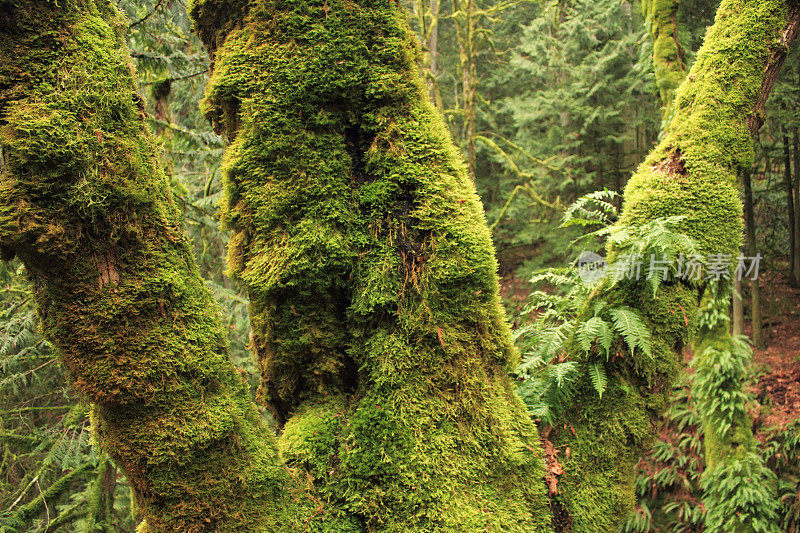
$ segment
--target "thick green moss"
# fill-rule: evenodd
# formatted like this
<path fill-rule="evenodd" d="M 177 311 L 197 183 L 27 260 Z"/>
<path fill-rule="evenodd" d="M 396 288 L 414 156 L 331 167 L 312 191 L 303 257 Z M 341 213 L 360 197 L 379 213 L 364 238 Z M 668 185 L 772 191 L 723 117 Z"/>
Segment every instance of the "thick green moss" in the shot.
<path fill-rule="evenodd" d="M 360 522 L 367 531 L 548 531 L 551 519 L 543 481 L 543 462 L 538 435 L 506 375 L 517 359 L 499 300 L 495 258 L 482 207 L 441 118 L 430 106 L 416 66 L 418 51 L 399 4 L 390 0 L 345 0 L 255 1 L 243 2 L 197 1 L 192 9 L 199 31 L 214 54 L 215 67 L 205 102 L 206 114 L 233 139 L 225 159 L 224 219 L 233 232 L 227 261 L 233 274 L 250 292 L 254 343 L 262 368 L 262 398 L 285 428 L 279 442 L 285 460 L 305 470 L 329 503 Z"/>
<path fill-rule="evenodd" d="M 307 520 L 319 508 L 312 495 L 279 463 L 275 438 L 265 425 L 228 359 L 225 337 L 216 306 L 198 274 L 150 134 L 145 125 L 141 101 L 134 89 L 133 67 L 119 33 L 125 22 L 113 5 L 103 0 L 63 0 L 58 3 L 44 1 L 0 2 L 0 140 L 3 158 L 0 177 L 0 246 L 6 257 L 18 255 L 34 283 L 45 335 L 57 344 L 74 385 L 96 404 L 92 419 L 98 438 L 135 488 L 149 531 L 301 531 L 310 528 Z"/>

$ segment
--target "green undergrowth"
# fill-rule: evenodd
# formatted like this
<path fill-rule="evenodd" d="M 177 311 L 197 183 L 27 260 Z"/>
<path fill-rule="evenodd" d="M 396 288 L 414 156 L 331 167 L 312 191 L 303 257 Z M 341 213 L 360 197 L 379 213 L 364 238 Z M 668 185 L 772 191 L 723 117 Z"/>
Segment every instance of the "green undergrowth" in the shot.
<path fill-rule="evenodd" d="M 558 526 L 565 531 L 615 530 L 635 505 L 634 467 L 653 441 L 654 427 L 666 402 L 665 388 L 674 380 L 681 366 L 673 347 L 687 343 L 696 319 L 691 300 L 692 293 L 677 274 L 680 257 L 694 255 L 697 244 L 676 230 L 682 218 L 655 219 L 641 226 L 606 225 L 617 216 L 611 192 L 594 193 L 577 201 L 566 213 L 564 225 L 602 226 L 589 234 L 615 246 L 607 264 L 598 254 L 591 257 L 601 262 L 592 270 L 583 263 L 566 269 L 551 269 L 533 278 L 563 289 L 563 293 L 536 292 L 527 311 L 535 318 L 531 326 L 518 332 L 525 354 L 519 373 L 523 381 L 519 390 L 532 413 L 550 427 L 546 437 L 559 444 L 558 460 L 564 472 L 557 474 L 557 493 L 552 495 L 554 504 L 562 509 Z M 650 256 L 664 263 L 664 270 L 649 270 Z M 667 329 L 676 314 L 683 320 Z"/>
<path fill-rule="evenodd" d="M 761 430 L 756 449 L 745 450 L 737 461 L 711 472 L 706 469 L 704 423 L 696 396 L 693 392 L 696 388 L 691 374 L 686 374 L 672 393 L 664 422 L 659 430 L 659 439 L 637 467 L 636 491 L 639 503 L 621 530 L 626 533 L 640 533 L 698 531 L 781 531 L 789 533 L 800 531 L 800 500 L 798 496 L 800 438 L 797 421 L 784 427 Z M 770 483 L 758 482 L 759 478 Z"/>
<path fill-rule="evenodd" d="M 733 531 L 747 524 L 754 531 L 781 531 L 789 533 L 800 531 L 800 500 L 798 496 L 800 437 L 797 421 L 782 428 L 760 430 L 757 450 L 749 449 L 730 467 L 719 468 L 707 473 L 705 458 L 705 426 L 697 400 L 692 375 L 686 374 L 671 394 L 671 403 L 659 432 L 659 437 L 652 449 L 639 464 L 636 484 L 638 501 L 637 509 L 628 519 L 621 531 L 627 533 L 640 533 L 698 531 Z M 760 482 L 758 478 L 770 480 L 771 487 Z M 777 495 L 771 492 L 772 487 L 777 488 Z"/>
<path fill-rule="evenodd" d="M 656 301 L 679 285 L 689 294 L 690 282 L 679 275 L 686 267 L 686 257 L 696 257 L 696 242 L 675 230 L 682 217 L 654 220 L 641 227 L 607 225 L 587 235 L 603 237 L 615 247 L 609 264 L 596 255 L 588 258 L 600 263 L 587 267 L 585 251 L 577 265 L 566 269 L 548 269 L 531 280 L 547 282 L 562 292 L 535 292 L 528 310 L 535 321 L 518 332 L 526 355 L 518 371 L 523 381 L 519 390 L 533 415 L 545 422 L 544 439 L 561 435 L 557 469 L 548 462 L 557 490 L 550 492 L 555 504 L 566 506 L 558 516 L 563 530 L 592 530 L 581 518 L 604 506 L 605 529 L 615 530 L 620 524 L 619 512 L 626 519 L 621 530 L 644 532 L 667 526 L 678 532 L 689 526 L 709 531 L 778 532 L 778 523 L 791 523 L 793 493 L 790 473 L 780 492 L 789 496 L 786 504 L 776 496 L 777 480 L 752 433 L 749 412 L 752 400 L 746 390 L 751 351 L 745 339 L 728 335 L 727 307 L 730 300 L 729 280 L 706 278 L 702 304 L 681 303 L 683 326 L 695 325 L 680 342 L 694 344 L 691 387 L 680 385 L 670 398 L 652 386 L 659 377 L 665 383 L 679 375 L 680 363 L 675 361 L 671 372 L 664 364 L 669 361 L 669 346 L 662 345 L 658 328 L 666 316 L 656 320 L 613 296 L 619 290 L 651 295 Z M 609 192 L 598 192 L 578 200 L 567 212 L 564 225 L 606 224 L 616 216 Z M 633 279 L 632 258 L 655 257 L 668 266 L 665 270 L 642 269 L 641 279 Z M 619 489 L 632 482 L 633 466 L 651 465 L 646 477 L 637 478 L 635 495 Z M 594 491 L 573 502 L 575 479 L 589 479 Z M 667 402 L 673 402 L 667 412 L 668 424 L 659 425 L 659 412 Z M 654 426 L 661 425 L 653 451 L 641 462 L 652 441 Z M 710 266 L 697 257 L 698 266 L 705 276 Z M 642 499 L 635 512 L 625 517 L 636 502 L 634 496 Z"/>

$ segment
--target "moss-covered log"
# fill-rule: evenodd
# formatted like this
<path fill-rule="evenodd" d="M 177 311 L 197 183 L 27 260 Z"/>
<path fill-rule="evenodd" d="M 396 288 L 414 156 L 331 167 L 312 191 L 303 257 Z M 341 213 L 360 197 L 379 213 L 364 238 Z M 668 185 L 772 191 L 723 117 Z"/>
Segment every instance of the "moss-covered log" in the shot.
<path fill-rule="evenodd" d="M 267 428 L 228 358 L 225 333 L 217 308 L 199 276 L 165 177 L 156 159 L 156 145 L 146 127 L 142 101 L 134 89 L 134 71 L 120 31 L 127 26 L 115 7 L 105 0 L 1 1 L 0 15 L 0 245 L 4 258 L 20 257 L 33 283 L 45 333 L 59 348 L 73 384 L 95 403 L 93 422 L 100 441 L 134 486 L 151 531 L 278 531 L 302 531 L 317 504 L 297 490 L 289 471 L 278 462 L 275 438 Z"/>
<path fill-rule="evenodd" d="M 543 483 L 543 457 L 538 434 L 506 373 L 518 362 L 498 295 L 497 263 L 480 202 L 443 122 L 429 102 L 416 65 L 419 50 L 406 25 L 402 7 L 394 0 L 273 0 L 235 1 L 197 0 L 192 10 L 200 35 L 213 55 L 214 70 L 205 101 L 206 113 L 233 141 L 226 154 L 224 218 L 233 231 L 228 258 L 231 271 L 250 292 L 254 343 L 262 369 L 262 398 L 284 428 L 278 444 L 287 463 L 304 469 L 330 504 L 346 511 L 368 531 L 428 532 L 549 531 L 551 519 Z"/>
<path fill-rule="evenodd" d="M 620 225 L 638 226 L 662 217 L 683 216 L 679 229 L 699 243 L 701 256 L 717 255 L 729 263 L 738 256 L 742 227 L 737 184 L 737 170 L 751 166 L 753 155 L 751 135 L 761 126 L 764 103 L 792 40 L 796 35 L 800 18 L 796 1 L 724 0 L 691 71 L 675 96 L 673 117 L 660 144 L 642 164 L 627 185 Z M 564 462 L 557 502 L 564 514 L 563 531 L 613 531 L 634 503 L 632 485 L 635 465 L 652 440 L 651 422 L 661 411 L 674 378 L 683 361 L 682 349 L 694 339 L 700 323 L 699 305 L 709 280 L 694 281 L 672 280 L 662 286 L 655 297 L 644 282 L 601 295 L 612 303 L 632 306 L 644 316 L 653 334 L 652 358 L 638 352 L 632 357 L 621 354 L 606 366 L 612 377 L 602 402 L 598 401 L 589 382 L 582 384 L 583 394 L 571 413 L 550 434 L 554 445 L 570 448 L 570 456 Z"/>

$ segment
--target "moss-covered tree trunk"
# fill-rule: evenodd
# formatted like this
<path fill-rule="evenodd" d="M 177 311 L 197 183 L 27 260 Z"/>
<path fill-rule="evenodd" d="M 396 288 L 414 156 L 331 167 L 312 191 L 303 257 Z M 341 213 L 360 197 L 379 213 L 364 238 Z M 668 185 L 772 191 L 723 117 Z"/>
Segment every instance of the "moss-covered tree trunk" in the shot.
<path fill-rule="evenodd" d="M 677 16 L 680 4 L 680 0 L 642 0 L 642 9 L 652 38 L 654 71 L 662 110 L 662 127 L 664 127 L 672 114 L 672 105 L 676 91 L 685 78 L 686 72 L 686 64 L 683 51 L 678 37 Z"/>
<path fill-rule="evenodd" d="M 124 472 L 134 489 L 151 531 L 277 531 L 278 516 L 299 532 L 318 505 L 299 489 L 287 469 L 278 463 L 275 439 L 265 425 L 228 358 L 225 333 L 218 310 L 197 271 L 169 186 L 157 161 L 155 144 L 145 125 L 143 103 L 134 90 L 133 68 L 120 33 L 127 25 L 115 7 L 106 0 L 2 1 L 0 8 L 0 246 L 4 259 L 19 257 L 33 281 L 45 335 L 57 345 L 74 386 L 94 402 L 92 421 L 100 442 Z"/>
<path fill-rule="evenodd" d="M 692 69 L 675 95 L 673 115 L 661 142 L 632 177 L 625 191 L 625 202 L 619 225 L 639 226 L 660 217 L 683 216 L 679 229 L 700 243 L 700 255 L 728 265 L 738 257 L 742 226 L 737 184 L 738 169 L 749 168 L 753 161 L 752 134 L 761 126 L 765 101 L 800 22 L 796 1 L 724 0 Z M 583 397 L 573 405 L 573 413 L 562 419 L 549 435 L 553 444 L 571 452 L 562 463 L 565 473 L 561 476 L 556 504 L 565 517 L 561 529 L 581 532 L 614 530 L 634 501 L 632 486 L 635 465 L 652 440 L 652 420 L 660 413 L 677 371 L 682 366 L 684 346 L 695 339 L 702 321 L 699 304 L 711 284 L 707 278 L 694 281 L 672 280 L 661 287 L 655 297 L 644 281 L 602 295 L 609 302 L 635 307 L 644 317 L 653 335 L 652 358 L 642 353 L 620 355 L 605 365 L 611 384 L 600 402 L 588 381 L 582 385 Z"/>
<path fill-rule="evenodd" d="M 318 0 L 226 2 L 196 1 L 192 10 L 202 38 L 213 55 L 214 68 L 205 103 L 207 114 L 233 141 L 226 154 L 224 217 L 232 231 L 228 260 L 232 272 L 250 292 L 254 344 L 262 367 L 262 397 L 284 429 L 278 444 L 285 462 L 306 472 L 326 501 L 347 513 L 365 531 L 411 532 L 548 531 L 551 520 L 543 482 L 543 458 L 538 433 L 506 372 L 518 362 L 498 295 L 497 263 L 479 198 L 439 113 L 432 108 L 416 65 L 419 51 L 398 3 L 391 1 Z"/>

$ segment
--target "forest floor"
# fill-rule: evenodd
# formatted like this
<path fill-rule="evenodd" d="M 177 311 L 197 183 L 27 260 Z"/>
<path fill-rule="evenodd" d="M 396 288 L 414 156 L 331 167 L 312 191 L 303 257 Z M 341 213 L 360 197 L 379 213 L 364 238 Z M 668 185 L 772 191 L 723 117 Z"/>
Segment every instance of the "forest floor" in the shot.
<path fill-rule="evenodd" d="M 761 285 L 763 293 L 764 307 L 763 329 L 765 346 L 763 349 L 755 349 L 753 360 L 757 378 L 753 386 L 753 392 L 762 406 L 755 421 L 756 426 L 764 429 L 785 427 L 787 423 L 800 418 L 800 290 L 791 288 L 785 276 L 772 273 L 767 273 L 762 276 Z M 746 322 L 745 333 L 749 335 L 753 329 Z"/>
<path fill-rule="evenodd" d="M 765 345 L 764 349 L 755 349 L 752 364 L 755 378 L 752 385 L 752 391 L 759 403 L 758 409 L 754 411 L 754 426 L 758 431 L 784 427 L 789 423 L 800 418 L 800 289 L 790 288 L 786 276 L 772 272 L 762 273 L 761 280 L 763 308 L 763 332 Z M 506 275 L 501 280 L 501 297 L 512 319 L 512 326 L 516 328 L 529 319 L 520 315 L 528 301 L 532 288 L 526 280 L 513 275 Z M 750 336 L 752 329 L 748 319 L 747 295 L 745 291 L 745 334 Z"/>

